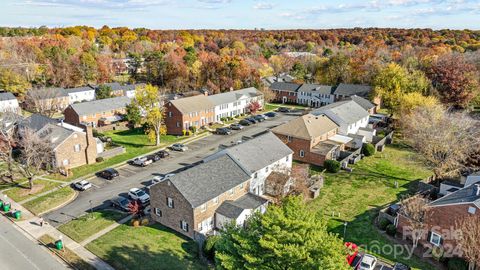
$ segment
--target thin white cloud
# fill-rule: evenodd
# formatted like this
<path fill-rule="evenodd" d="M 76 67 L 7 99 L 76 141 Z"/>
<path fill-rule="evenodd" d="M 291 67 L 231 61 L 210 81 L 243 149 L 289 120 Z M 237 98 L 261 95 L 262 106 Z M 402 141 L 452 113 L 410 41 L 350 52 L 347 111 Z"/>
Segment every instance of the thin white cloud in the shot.
<path fill-rule="evenodd" d="M 262 2 L 260 2 L 256 4 L 252 7 L 255 9 L 260 10 L 269 10 L 274 8 L 274 4 L 270 3 Z"/>

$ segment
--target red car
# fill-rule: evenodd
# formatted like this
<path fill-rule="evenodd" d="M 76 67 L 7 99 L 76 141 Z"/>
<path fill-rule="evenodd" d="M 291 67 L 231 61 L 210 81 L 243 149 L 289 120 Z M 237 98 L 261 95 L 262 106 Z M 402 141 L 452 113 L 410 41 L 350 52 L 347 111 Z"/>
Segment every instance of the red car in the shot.
<path fill-rule="evenodd" d="M 349 252 L 346 259 L 347 259 L 348 264 L 351 266 L 358 254 L 358 247 L 355 243 L 347 242 L 346 241 L 345 245 L 349 251 Z"/>

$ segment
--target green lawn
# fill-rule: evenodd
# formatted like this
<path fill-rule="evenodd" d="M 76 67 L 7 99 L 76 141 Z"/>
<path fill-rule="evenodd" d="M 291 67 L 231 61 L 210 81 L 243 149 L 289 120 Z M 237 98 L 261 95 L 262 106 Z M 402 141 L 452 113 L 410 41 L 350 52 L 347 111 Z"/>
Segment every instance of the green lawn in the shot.
<path fill-rule="evenodd" d="M 112 141 L 125 147 L 126 151 L 125 153 L 91 165 L 85 165 L 72 169 L 72 174 L 67 178 L 58 174 L 49 176 L 53 179 L 67 181 L 93 173 L 112 166 L 119 163 L 127 161 L 137 156 L 145 154 L 157 149 L 164 147 L 169 144 L 185 139 L 186 137 L 179 137 L 171 135 L 165 135 L 161 136 L 161 145 L 156 147 L 153 143 L 149 141 L 147 136 L 141 129 L 133 129 L 135 130 L 113 131 L 104 132 L 103 135 L 112 138 Z"/>
<path fill-rule="evenodd" d="M 71 187 L 67 186 L 50 193 L 46 195 L 35 199 L 23 204 L 23 206 L 33 213 L 37 215 L 61 205 L 73 196 L 75 192 Z"/>
<path fill-rule="evenodd" d="M 270 103 L 266 103 L 264 107 L 264 111 L 271 111 L 275 110 L 280 107 L 285 107 L 293 109 L 304 109 L 309 107 L 307 106 L 301 105 L 283 104 Z"/>
<path fill-rule="evenodd" d="M 62 258 L 66 261 L 76 269 L 79 270 L 95 270 L 95 268 L 86 262 L 75 253 L 73 252 L 69 249 L 65 247 L 64 247 L 62 251 L 58 251 L 55 246 L 55 243 L 56 239 L 49 235 L 42 235 L 39 240 L 46 245 L 49 250 L 54 253 L 58 256 Z"/>
<path fill-rule="evenodd" d="M 63 225 L 57 228 L 62 232 L 77 242 L 81 242 L 90 236 L 99 231 L 113 224 L 125 216 L 125 214 L 115 211 L 105 210 L 86 214 Z"/>
<path fill-rule="evenodd" d="M 402 145 L 393 145 L 386 148 L 384 152 L 378 153 L 371 157 L 367 157 L 353 166 L 353 173 L 342 171 L 336 174 L 325 173 L 325 185 L 318 198 L 310 202 L 311 207 L 328 219 L 328 226 L 329 230 L 343 236 L 344 222 L 348 222 L 346 233 L 346 241 L 350 241 L 373 248 L 386 245 L 391 243 L 384 235 L 378 232 L 373 223 L 380 209 L 399 199 L 413 189 L 418 180 L 428 177 L 432 173 L 425 166 L 419 155 Z M 377 249 L 368 251 L 389 261 L 402 261 L 413 267 L 421 269 L 434 269 L 432 266 L 416 257 L 412 259 L 405 259 L 405 252 L 395 256 Z M 399 188 L 394 187 L 397 180 Z"/>
<path fill-rule="evenodd" d="M 6 194 L 10 198 L 18 202 L 19 202 L 34 196 L 53 189 L 61 184 L 54 182 L 45 180 L 35 179 L 33 187 L 30 191 L 28 182 L 24 182 L 2 193 Z"/>
<path fill-rule="evenodd" d="M 197 257 L 198 249 L 196 243 L 159 224 L 150 225 L 136 228 L 128 225 L 121 225 L 115 229 L 90 243 L 86 247 L 92 252 L 110 264 L 116 269 L 143 270 L 158 269 L 156 270 L 165 269 L 171 270 L 180 269 L 208 269 L 200 261 Z"/>

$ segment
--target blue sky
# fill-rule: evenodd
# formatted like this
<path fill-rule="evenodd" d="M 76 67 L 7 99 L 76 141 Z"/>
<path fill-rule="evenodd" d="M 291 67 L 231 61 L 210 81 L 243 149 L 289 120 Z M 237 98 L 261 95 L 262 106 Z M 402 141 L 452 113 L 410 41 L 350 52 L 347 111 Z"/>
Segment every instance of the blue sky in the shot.
<path fill-rule="evenodd" d="M 0 0 L 0 26 L 45 26 L 53 27 L 79 25 L 87 25 L 97 27 L 104 25 L 115 26 L 142 27 L 154 29 L 250 29 L 255 28 L 280 29 L 313 28 L 312 29 L 366 27 L 429 28 L 480 29 L 480 0 L 380 0 L 364 1 L 344 0 L 330 1 L 316 0 L 158 0 Z"/>

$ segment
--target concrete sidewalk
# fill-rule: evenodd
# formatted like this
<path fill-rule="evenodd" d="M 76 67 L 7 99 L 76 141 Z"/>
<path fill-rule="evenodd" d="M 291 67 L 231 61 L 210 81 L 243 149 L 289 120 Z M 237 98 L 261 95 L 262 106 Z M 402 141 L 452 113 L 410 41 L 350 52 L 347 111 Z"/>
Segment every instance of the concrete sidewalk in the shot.
<path fill-rule="evenodd" d="M 14 221 L 13 223 L 17 229 L 26 233 L 32 237 L 38 240 L 42 236 L 46 234 L 51 236 L 56 239 L 62 238 L 65 247 L 76 253 L 76 254 L 86 262 L 90 264 L 97 269 L 102 270 L 115 270 L 112 267 L 95 255 L 86 249 L 81 245 L 59 231 L 48 223 L 44 223 L 42 227 L 40 224 L 40 218 L 34 215 L 22 206 L 19 204 L 11 200 L 7 200 L 11 203 L 11 210 L 20 210 L 22 213 L 22 221 Z"/>

